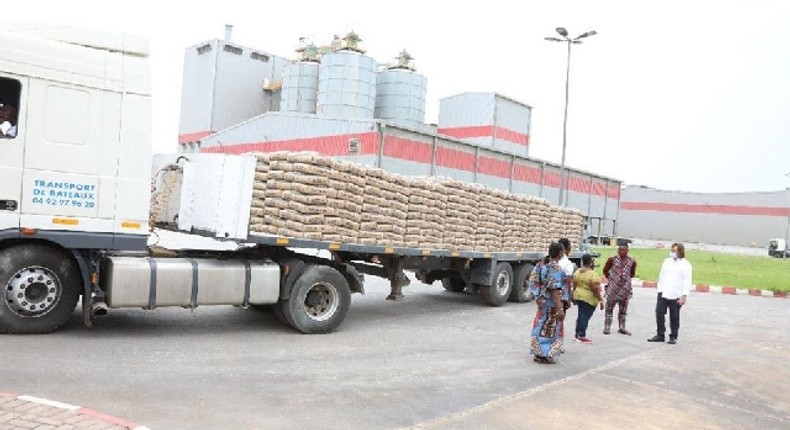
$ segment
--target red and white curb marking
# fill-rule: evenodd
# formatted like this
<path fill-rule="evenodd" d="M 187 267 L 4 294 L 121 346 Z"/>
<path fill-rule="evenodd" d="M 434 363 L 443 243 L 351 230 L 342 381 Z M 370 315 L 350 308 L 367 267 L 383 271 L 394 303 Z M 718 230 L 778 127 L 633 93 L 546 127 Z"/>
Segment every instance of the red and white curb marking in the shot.
<path fill-rule="evenodd" d="M 756 289 L 746 289 L 727 286 L 718 286 L 702 284 L 696 284 L 691 291 L 699 293 L 711 293 L 733 295 L 742 295 L 779 298 L 788 298 L 788 292 L 782 291 L 776 291 Z M 657 282 L 651 281 L 634 280 L 632 283 L 632 287 L 653 288 L 657 288 Z"/>
<path fill-rule="evenodd" d="M 123 427 L 130 430 L 151 430 L 146 427 L 141 426 L 119 418 L 101 413 L 91 409 L 60 402 L 50 400 L 27 395 L 21 395 L 0 391 L 0 397 L 10 397 L 22 401 L 34 403 L 59 409 L 72 412 L 101 421 L 109 424 Z"/>

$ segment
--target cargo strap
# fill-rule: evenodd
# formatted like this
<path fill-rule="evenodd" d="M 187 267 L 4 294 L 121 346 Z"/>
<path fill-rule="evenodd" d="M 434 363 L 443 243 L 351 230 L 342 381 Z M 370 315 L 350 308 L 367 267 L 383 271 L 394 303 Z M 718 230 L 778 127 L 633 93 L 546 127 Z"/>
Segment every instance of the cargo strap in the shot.
<path fill-rule="evenodd" d="M 146 309 L 153 310 L 156 308 L 156 297 L 157 275 L 157 265 L 155 259 L 150 257 L 146 259 L 149 261 L 150 271 L 149 295 L 148 304 L 148 308 Z"/>
<path fill-rule="evenodd" d="M 192 278 L 191 301 L 190 305 L 192 309 L 197 308 L 198 292 L 198 265 L 196 261 L 190 257 L 186 259 L 191 263 L 192 267 Z"/>
<path fill-rule="evenodd" d="M 245 272 L 245 288 L 243 302 L 243 307 L 245 308 L 249 307 L 250 303 L 249 302 L 250 298 L 251 280 L 251 266 L 249 260 L 244 260 Z"/>

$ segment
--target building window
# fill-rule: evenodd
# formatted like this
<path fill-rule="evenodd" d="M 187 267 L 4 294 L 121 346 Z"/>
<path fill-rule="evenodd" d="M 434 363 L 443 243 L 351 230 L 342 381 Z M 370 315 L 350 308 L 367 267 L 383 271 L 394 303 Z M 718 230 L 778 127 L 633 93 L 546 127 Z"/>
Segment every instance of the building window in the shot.
<path fill-rule="evenodd" d="M 17 136 L 18 128 L 19 111 L 21 90 L 21 85 L 20 81 L 13 79 L 0 77 L 0 139 L 12 139 Z"/>
<path fill-rule="evenodd" d="M 241 48 L 236 47 L 229 45 L 224 45 L 223 50 L 232 54 L 237 55 L 242 55 L 243 51 Z"/>
<path fill-rule="evenodd" d="M 254 60 L 255 60 L 263 62 L 268 62 L 269 60 L 269 56 L 255 52 L 251 52 L 250 57 Z"/>
<path fill-rule="evenodd" d="M 205 53 L 210 51 L 212 48 L 210 44 L 206 44 L 197 48 L 197 51 L 198 55 L 201 55 Z"/>

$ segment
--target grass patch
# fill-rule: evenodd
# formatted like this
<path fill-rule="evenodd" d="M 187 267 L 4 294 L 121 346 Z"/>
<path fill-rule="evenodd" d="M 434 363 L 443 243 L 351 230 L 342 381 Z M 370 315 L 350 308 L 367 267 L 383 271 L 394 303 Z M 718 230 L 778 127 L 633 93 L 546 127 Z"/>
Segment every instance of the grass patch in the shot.
<path fill-rule="evenodd" d="M 777 291 L 790 291 L 790 259 L 779 259 L 766 257 L 744 256 L 686 249 L 686 258 L 692 265 L 693 271 L 692 280 L 694 284 L 702 284 L 754 289 L 761 289 Z M 669 253 L 669 249 L 637 248 L 630 248 L 629 255 L 636 259 L 638 264 L 636 275 L 639 279 L 657 281 L 662 263 Z M 596 261 L 597 270 L 602 270 L 605 262 L 608 257 L 616 254 L 616 247 L 594 247 L 603 256 Z"/>

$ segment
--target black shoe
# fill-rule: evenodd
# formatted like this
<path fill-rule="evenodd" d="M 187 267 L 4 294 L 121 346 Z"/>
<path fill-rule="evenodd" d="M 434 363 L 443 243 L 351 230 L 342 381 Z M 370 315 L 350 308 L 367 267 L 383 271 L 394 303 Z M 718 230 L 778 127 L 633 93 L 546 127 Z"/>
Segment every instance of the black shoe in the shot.
<path fill-rule="evenodd" d="M 656 335 L 646 341 L 651 342 L 665 342 L 665 337 L 657 335 Z"/>
<path fill-rule="evenodd" d="M 671 344 L 673 345 L 677 343 L 676 339 L 674 338 L 670 338 L 668 342 L 666 343 Z"/>

